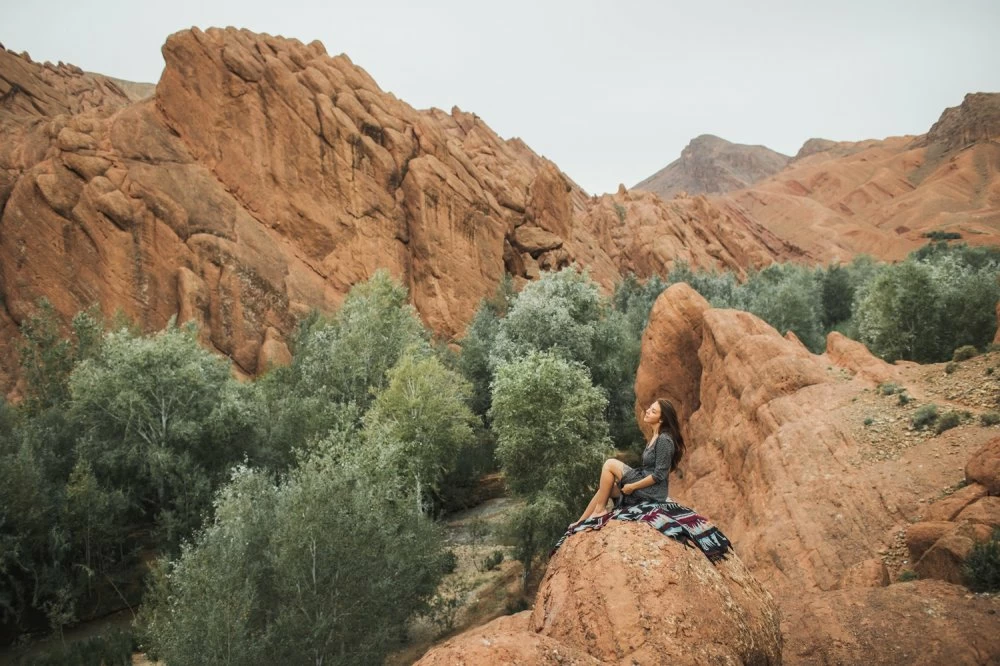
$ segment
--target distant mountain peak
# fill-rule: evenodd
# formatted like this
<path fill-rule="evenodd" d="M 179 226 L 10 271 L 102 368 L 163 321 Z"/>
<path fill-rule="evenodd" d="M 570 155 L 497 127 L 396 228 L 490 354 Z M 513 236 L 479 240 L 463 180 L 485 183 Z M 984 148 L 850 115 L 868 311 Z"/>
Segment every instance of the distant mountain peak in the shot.
<path fill-rule="evenodd" d="M 636 189 L 654 192 L 664 198 L 671 198 L 680 191 L 693 194 L 710 193 L 721 193 L 743 188 L 776 173 L 785 167 L 789 161 L 789 157 L 760 145 L 747 145 L 734 143 L 712 134 L 701 134 L 690 141 L 679 158 L 648 178 L 635 185 Z"/>

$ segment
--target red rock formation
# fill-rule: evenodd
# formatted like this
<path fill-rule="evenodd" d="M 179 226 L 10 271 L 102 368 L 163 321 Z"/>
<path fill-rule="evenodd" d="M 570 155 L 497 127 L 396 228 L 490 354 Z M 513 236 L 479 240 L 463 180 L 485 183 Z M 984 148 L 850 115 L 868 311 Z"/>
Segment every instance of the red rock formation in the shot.
<path fill-rule="evenodd" d="M 712 199 L 724 212 L 749 216 L 780 238 L 794 244 L 818 259 L 846 261 L 860 252 L 885 260 L 897 260 L 929 241 L 923 234 L 932 231 L 960 232 L 963 241 L 975 245 L 1000 245 L 1000 196 L 1000 143 L 1000 93 L 968 94 L 960 106 L 947 109 L 926 135 L 897 137 L 851 143 L 837 143 L 814 139 L 807 142 L 786 168 L 760 182 Z"/>
<path fill-rule="evenodd" d="M 963 588 L 938 581 L 915 581 L 877 588 L 853 589 L 802 595 L 797 608 L 784 609 L 783 622 L 785 641 L 783 662 L 806 666 L 836 664 L 917 664 L 923 666 L 936 666 L 940 664 L 994 664 L 1000 654 L 1000 633 L 997 629 L 997 614 L 1000 610 L 1000 601 L 995 597 L 973 597 Z"/>
<path fill-rule="evenodd" d="M 971 481 L 973 486 L 981 484 L 990 495 L 1000 495 L 1000 437 L 990 440 L 971 456 L 965 468 L 966 478 Z"/>
<path fill-rule="evenodd" d="M 851 425 L 842 418 L 854 400 L 878 382 L 905 370 L 882 364 L 859 345 L 853 348 L 832 336 L 827 355 L 817 357 L 749 313 L 712 309 L 684 283 L 668 288 L 655 303 L 642 342 L 642 355 L 636 382 L 637 407 L 663 395 L 676 401 L 688 452 L 671 481 L 671 495 L 709 517 L 733 539 L 737 553 L 783 608 L 787 658 L 823 664 L 862 649 L 887 626 L 874 616 L 859 633 L 847 631 L 851 624 L 825 621 L 832 617 L 877 615 L 882 607 L 891 608 L 910 649 L 926 623 L 917 611 L 928 602 L 918 590 L 882 592 L 890 578 L 881 557 L 900 528 L 915 520 L 949 521 L 967 511 L 957 532 L 953 523 L 920 525 L 911 540 L 912 557 L 920 557 L 926 574 L 952 581 L 974 539 L 983 537 L 995 515 L 994 506 L 972 503 L 987 493 L 985 487 L 973 484 L 925 510 L 922 501 L 942 488 L 940 454 L 928 455 L 930 464 L 894 461 L 890 464 L 859 465 L 860 444 Z M 990 659 L 1000 655 L 1000 645 L 975 621 L 969 631 Z M 948 592 L 932 603 L 968 615 L 955 593 Z"/>
<path fill-rule="evenodd" d="M 578 262 L 608 290 L 624 272 L 665 274 L 677 258 L 697 267 L 744 268 L 795 255 L 795 251 L 748 221 L 728 217 L 702 199 L 666 207 L 621 195 L 633 219 L 618 219 L 607 200 L 591 201 L 573 181 L 518 140 L 503 141 L 472 113 L 415 110 L 385 91 L 345 56 L 328 57 L 322 45 L 228 29 L 192 30 L 172 35 L 162 49 L 166 65 L 153 97 L 135 102 L 113 81 L 66 66 L 43 66 L 0 49 L 0 295 L 5 306 L 0 322 L 7 341 L 39 297 L 47 297 L 65 319 L 97 301 L 107 314 L 119 309 L 149 329 L 160 328 L 175 314 L 203 325 L 203 340 L 234 360 L 241 372 L 254 373 L 268 359 L 277 359 L 297 319 L 312 308 L 335 309 L 349 288 L 383 267 L 405 283 L 423 320 L 440 336 L 460 336 L 480 299 L 492 293 L 506 270 L 522 280 Z M 14 382 L 13 355 L 5 353 L 0 378 L 5 387 Z"/>
<path fill-rule="evenodd" d="M 431 650 L 418 664 L 560 663 L 685 664 L 726 663 L 776 664 L 781 662 L 781 642 L 777 609 L 772 599 L 735 555 L 714 566 L 698 551 L 666 538 L 645 524 L 613 521 L 601 530 L 572 536 L 551 559 L 529 618 L 525 613 L 474 629 Z"/>

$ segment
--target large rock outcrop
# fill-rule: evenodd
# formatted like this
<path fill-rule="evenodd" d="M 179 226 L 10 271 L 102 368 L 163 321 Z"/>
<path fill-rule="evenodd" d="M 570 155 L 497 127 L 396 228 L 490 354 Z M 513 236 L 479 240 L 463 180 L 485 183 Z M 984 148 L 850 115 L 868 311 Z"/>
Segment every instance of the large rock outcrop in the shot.
<path fill-rule="evenodd" d="M 38 298 L 47 297 L 65 319 L 96 302 L 108 315 L 119 309 L 148 329 L 161 328 L 172 315 L 200 322 L 204 340 L 251 374 L 278 358 L 298 318 L 311 309 L 334 310 L 351 286 L 384 267 L 405 284 L 423 321 L 443 337 L 461 336 L 480 299 L 492 293 L 506 271 L 522 281 L 576 262 L 608 290 L 626 272 L 665 274 L 678 258 L 698 267 L 743 269 L 802 254 L 745 220 L 725 214 L 702 199 L 665 208 L 619 196 L 628 215 L 618 216 L 609 198 L 591 199 L 553 164 L 516 139 L 502 140 L 475 115 L 455 109 L 418 111 L 383 90 L 345 56 L 329 56 L 322 45 L 231 29 L 186 30 L 170 36 L 163 48 L 165 68 L 154 95 L 66 65 L 42 65 L 0 49 L 0 329 L 5 353 Z M 15 355 L 0 354 L 0 381 L 5 389 L 13 382 Z"/>
<path fill-rule="evenodd" d="M 568 539 L 551 560 L 535 599 L 534 610 L 475 629 L 432 649 L 419 664 L 589 663 L 650 664 L 778 664 L 782 662 L 778 612 L 773 600 L 735 555 L 713 566 L 699 551 L 667 538 L 645 524 L 612 521 L 600 531 L 580 533 Z"/>
<path fill-rule="evenodd" d="M 688 450 L 671 483 L 671 495 L 715 521 L 735 543 L 737 553 L 782 607 L 784 640 L 795 648 L 784 656 L 808 663 L 828 663 L 862 651 L 881 635 L 889 638 L 890 623 L 874 617 L 887 607 L 900 629 L 900 646 L 918 655 L 916 641 L 929 627 L 921 609 L 930 603 L 937 612 L 980 618 L 963 629 L 986 660 L 1000 658 L 1000 643 L 990 637 L 987 610 L 963 610 L 962 594 L 951 590 L 932 600 L 921 595 L 936 586 L 884 590 L 890 579 L 884 560 L 891 549 L 904 549 L 900 560 L 906 569 L 905 528 L 916 521 L 955 521 L 967 527 L 921 523 L 921 558 L 928 576 L 959 582 L 950 574 L 974 541 L 986 535 L 995 508 L 983 489 L 938 517 L 938 503 L 925 502 L 955 481 L 955 466 L 944 464 L 933 440 L 924 440 L 899 457 L 872 458 L 857 433 L 862 426 L 853 406 L 859 396 L 872 395 L 877 382 L 898 378 L 905 368 L 884 365 L 863 349 L 831 335 L 828 354 L 818 357 L 747 312 L 713 309 L 684 283 L 667 288 L 654 305 L 642 343 L 642 356 L 636 382 L 637 410 L 659 396 L 670 398 L 677 405 Z M 986 478 L 992 449 L 988 445 L 970 461 L 971 476 Z M 983 432 L 947 449 L 970 448 Z M 867 615 L 859 630 L 842 618 Z M 976 490 L 972 485 L 954 496 L 965 495 Z M 948 636 L 944 641 L 959 643 L 964 639 Z"/>

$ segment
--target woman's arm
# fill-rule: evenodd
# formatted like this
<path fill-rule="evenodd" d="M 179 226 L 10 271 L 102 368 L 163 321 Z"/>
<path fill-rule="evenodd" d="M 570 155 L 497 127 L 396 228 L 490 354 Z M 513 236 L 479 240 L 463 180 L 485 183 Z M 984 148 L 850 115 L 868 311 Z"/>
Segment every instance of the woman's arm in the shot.
<path fill-rule="evenodd" d="M 672 439 L 667 434 L 662 434 L 656 438 L 655 447 L 655 459 L 653 472 L 636 482 L 624 485 L 621 491 L 625 494 L 630 494 L 636 490 L 642 489 L 664 481 L 667 477 L 672 459 L 674 446 Z"/>
<path fill-rule="evenodd" d="M 631 494 L 636 490 L 646 488 L 655 484 L 656 482 L 653 475 L 648 475 L 636 482 L 625 484 L 622 488 L 622 492 L 627 495 Z"/>

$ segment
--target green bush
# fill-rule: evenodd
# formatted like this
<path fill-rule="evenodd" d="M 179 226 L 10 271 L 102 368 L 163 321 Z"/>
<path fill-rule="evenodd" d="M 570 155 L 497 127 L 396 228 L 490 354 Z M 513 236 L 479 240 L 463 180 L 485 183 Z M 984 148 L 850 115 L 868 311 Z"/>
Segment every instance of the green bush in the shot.
<path fill-rule="evenodd" d="M 922 429 L 934 423 L 938 417 L 937 406 L 933 404 L 929 404 L 920 407 L 916 410 L 911 418 L 911 424 L 916 429 Z"/>
<path fill-rule="evenodd" d="M 951 361 L 946 364 L 944 369 L 946 374 L 952 374 L 959 369 L 959 365 L 956 361 Z"/>
<path fill-rule="evenodd" d="M 961 416 L 958 412 L 950 411 L 939 417 L 935 426 L 935 433 L 940 434 L 959 425 L 961 421 Z"/>
<path fill-rule="evenodd" d="M 874 424 L 874 418 L 870 417 L 866 417 L 863 422 L 863 423 L 866 427 L 870 426 Z"/>
<path fill-rule="evenodd" d="M 76 366 L 69 380 L 72 416 L 86 436 L 79 440 L 78 451 L 92 466 L 94 476 L 101 486 L 126 489 L 128 503 L 143 510 L 132 518 L 158 522 L 164 541 L 176 544 L 200 524 L 203 512 L 210 504 L 213 488 L 223 479 L 226 469 L 238 460 L 251 454 L 248 422 L 245 418 L 243 387 L 232 377 L 229 363 L 199 345 L 194 328 L 170 326 L 152 336 L 138 336 L 125 329 L 106 334 L 100 353 Z"/>
<path fill-rule="evenodd" d="M 504 559 L 504 552 L 500 549 L 495 550 L 481 561 L 479 567 L 478 567 L 480 571 L 492 571 L 498 568 Z"/>
<path fill-rule="evenodd" d="M 132 655 L 136 647 L 134 639 L 130 631 L 123 629 L 114 629 L 105 633 L 87 638 L 60 643 L 57 647 L 45 651 L 21 662 L 35 666 L 63 666 L 68 664 L 114 666 L 130 666 L 132 662 Z"/>
<path fill-rule="evenodd" d="M 1000 592 L 1000 528 L 995 528 L 989 540 L 975 544 L 965 561 L 963 571 L 967 587 L 976 592 Z"/>
<path fill-rule="evenodd" d="M 963 238 L 960 232 L 948 232 L 937 230 L 929 232 L 925 232 L 922 236 L 933 241 L 938 241 L 957 240 Z"/>
<path fill-rule="evenodd" d="M 898 403 L 900 406 L 904 406 L 908 404 L 913 400 L 904 390 L 899 392 L 898 397 Z"/>
<path fill-rule="evenodd" d="M 991 426 L 995 425 L 1000 424 L 1000 412 L 996 411 L 989 411 L 980 415 L 980 421 L 983 426 Z"/>
<path fill-rule="evenodd" d="M 878 392 L 882 395 L 892 395 L 896 393 L 901 389 L 895 384 L 890 382 L 886 382 L 881 384 L 877 388 Z"/>
<path fill-rule="evenodd" d="M 576 518 L 589 499 L 610 446 L 604 414 L 606 399 L 602 391 L 592 386 L 585 367 L 565 360 L 551 352 L 532 352 L 522 359 L 500 365 L 497 370 L 490 416 L 497 439 L 496 455 L 510 490 L 528 503 L 512 514 L 508 528 L 517 559 L 524 563 L 526 581 L 535 558 L 547 554 L 568 523 Z"/>
<path fill-rule="evenodd" d="M 425 610 L 449 562 L 439 530 L 426 519 L 414 515 L 410 507 L 384 501 L 365 479 L 355 480 L 340 471 L 336 460 L 317 450 L 279 484 L 266 474 L 240 468 L 216 498 L 216 515 L 175 560 L 158 569 L 151 581 L 140 619 L 145 644 L 167 664 L 214 663 L 313 663 L 334 664 L 381 663 L 388 653 L 402 644 L 408 619 Z"/>
<path fill-rule="evenodd" d="M 970 359 L 976 356 L 978 352 L 975 346 L 971 345 L 964 345 L 954 350 L 952 361 L 962 361 Z"/>
<path fill-rule="evenodd" d="M 897 578 L 897 582 L 907 582 L 917 580 L 919 579 L 919 575 L 914 571 L 909 569 L 905 569 L 900 572 Z"/>

